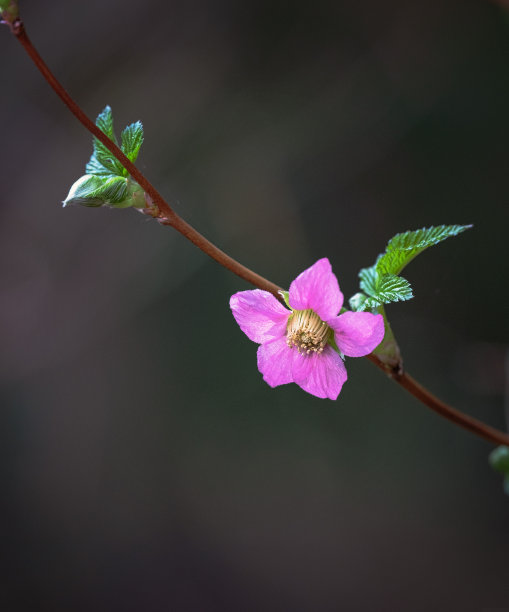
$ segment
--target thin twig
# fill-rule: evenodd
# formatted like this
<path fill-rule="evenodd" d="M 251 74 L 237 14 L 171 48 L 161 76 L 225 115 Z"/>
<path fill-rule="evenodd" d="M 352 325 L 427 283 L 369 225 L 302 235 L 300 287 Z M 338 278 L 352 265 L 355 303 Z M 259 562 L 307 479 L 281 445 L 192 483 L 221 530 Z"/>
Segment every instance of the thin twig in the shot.
<path fill-rule="evenodd" d="M 22 45 L 45 79 L 64 103 L 74 115 L 85 127 L 91 133 L 107 147 L 148 195 L 157 208 L 156 218 L 163 224 L 171 226 L 224 267 L 248 282 L 275 295 L 279 299 L 278 293 L 279 287 L 241 264 L 229 256 L 204 237 L 177 214 L 154 187 L 127 157 L 115 143 L 104 134 L 89 118 L 58 81 L 32 44 L 26 33 L 22 20 L 18 20 L 12 25 L 11 30 Z"/>
<path fill-rule="evenodd" d="M 478 420 L 450 406 L 435 396 L 406 372 L 389 371 L 383 363 L 372 353 L 366 357 L 378 367 L 389 375 L 391 379 L 395 381 L 422 403 L 441 416 L 459 426 L 491 442 L 501 445 L 509 446 L 509 435 Z"/>
<path fill-rule="evenodd" d="M 177 214 L 148 180 L 124 154 L 117 145 L 104 134 L 88 117 L 62 86 L 50 70 L 27 36 L 23 23 L 19 18 L 9 25 L 12 32 L 22 45 L 45 79 L 68 108 L 85 127 L 91 133 L 106 146 L 144 190 L 156 208 L 154 215 L 161 224 L 171 226 L 200 249 L 224 267 L 256 287 L 271 293 L 280 299 L 280 287 L 247 268 L 221 250 L 203 236 Z M 389 369 L 372 353 L 367 356 L 369 360 L 386 373 L 396 382 L 429 408 L 457 425 L 493 443 L 509 446 L 509 435 L 502 432 L 447 405 L 435 396 L 406 373 Z"/>

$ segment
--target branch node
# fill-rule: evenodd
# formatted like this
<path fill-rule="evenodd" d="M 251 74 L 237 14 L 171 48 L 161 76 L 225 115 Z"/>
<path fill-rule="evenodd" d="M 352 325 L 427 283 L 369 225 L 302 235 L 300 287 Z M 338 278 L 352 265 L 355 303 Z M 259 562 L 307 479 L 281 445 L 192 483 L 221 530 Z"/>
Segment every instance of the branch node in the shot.
<path fill-rule="evenodd" d="M 24 30 L 24 26 L 23 22 L 20 18 L 16 18 L 12 23 L 9 23 L 10 29 L 11 27 L 11 32 L 17 37 L 18 37 L 22 34 Z"/>

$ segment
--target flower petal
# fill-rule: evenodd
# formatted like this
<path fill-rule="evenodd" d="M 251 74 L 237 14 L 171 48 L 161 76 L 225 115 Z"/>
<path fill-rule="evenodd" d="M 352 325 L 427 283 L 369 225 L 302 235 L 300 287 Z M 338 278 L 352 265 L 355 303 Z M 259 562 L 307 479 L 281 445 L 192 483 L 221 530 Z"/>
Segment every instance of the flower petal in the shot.
<path fill-rule="evenodd" d="M 258 369 L 263 374 L 263 378 L 272 388 L 281 385 L 293 382 L 292 365 L 295 351 L 288 347 L 285 336 L 261 345 L 258 349 L 257 354 Z"/>
<path fill-rule="evenodd" d="M 339 350 L 348 356 L 355 357 L 359 357 L 364 356 L 372 352 L 380 343 L 383 339 L 385 331 L 384 326 L 383 316 L 379 314 L 374 314 L 366 312 L 345 312 L 334 319 L 326 322 L 334 331 L 335 341 Z"/>
<path fill-rule="evenodd" d="M 252 290 L 235 293 L 230 299 L 230 306 L 234 317 L 243 332 L 253 341 L 259 343 L 267 342 L 286 335 L 286 326 L 288 317 L 291 313 L 271 294 L 262 290 Z"/>
<path fill-rule="evenodd" d="M 340 356 L 331 346 L 327 346 L 321 354 L 314 354 L 309 356 L 310 361 L 312 362 L 310 370 L 307 378 L 296 383 L 307 392 L 320 398 L 327 398 L 335 400 L 338 396 L 344 383 L 347 379 L 347 373 L 343 361 Z"/>
<path fill-rule="evenodd" d="M 314 362 L 311 354 L 302 354 L 298 352 L 297 348 L 291 348 L 293 354 L 292 371 L 292 376 L 293 382 L 299 383 L 309 377 L 311 371 L 314 366 Z"/>
<path fill-rule="evenodd" d="M 343 303 L 343 296 L 340 290 L 336 276 L 333 274 L 330 262 L 326 257 L 319 260 L 312 266 L 303 272 L 291 283 L 289 291 L 289 303 L 292 308 L 298 310 L 312 309 L 324 321 L 337 315 L 340 310 Z"/>

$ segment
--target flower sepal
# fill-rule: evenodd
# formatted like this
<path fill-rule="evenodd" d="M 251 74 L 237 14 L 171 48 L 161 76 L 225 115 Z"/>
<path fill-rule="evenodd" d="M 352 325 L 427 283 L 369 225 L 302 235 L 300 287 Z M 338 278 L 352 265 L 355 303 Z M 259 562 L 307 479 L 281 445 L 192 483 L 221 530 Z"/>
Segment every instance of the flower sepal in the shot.
<path fill-rule="evenodd" d="M 386 315 L 384 307 L 380 306 L 377 310 L 384 320 L 385 334 L 383 340 L 373 352 L 380 360 L 384 365 L 388 371 L 398 374 L 403 374 L 403 361 L 400 349 Z"/>
<path fill-rule="evenodd" d="M 290 305 L 289 300 L 289 292 L 287 291 L 280 290 L 278 293 L 281 295 L 287 307 L 291 310 L 293 310 Z"/>

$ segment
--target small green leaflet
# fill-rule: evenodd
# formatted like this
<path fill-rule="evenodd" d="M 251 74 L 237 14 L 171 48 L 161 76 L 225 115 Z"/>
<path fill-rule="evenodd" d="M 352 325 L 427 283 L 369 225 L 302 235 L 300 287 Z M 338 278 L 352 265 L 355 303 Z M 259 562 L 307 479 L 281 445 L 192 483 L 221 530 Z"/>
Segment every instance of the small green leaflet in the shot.
<path fill-rule="evenodd" d="M 87 174 L 93 174 L 97 176 L 126 176 L 127 173 L 120 163 L 104 145 L 95 137 L 93 143 L 94 150 L 90 160 L 86 167 Z M 112 112 L 110 107 L 106 106 L 104 110 L 99 114 L 96 120 L 97 127 L 116 144 L 118 144 L 114 131 Z"/>
<path fill-rule="evenodd" d="M 410 231 L 395 235 L 389 242 L 386 248 L 386 252 L 379 257 L 376 263 L 376 269 L 381 274 L 389 273 L 392 274 L 399 274 L 408 263 L 424 250 L 452 236 L 455 236 L 464 231 L 472 227 L 472 225 L 452 225 L 448 226 L 443 225 L 435 227 L 425 228 L 415 231 Z"/>
<path fill-rule="evenodd" d="M 113 176 L 128 177 L 128 172 L 122 165 L 102 143 L 96 138 L 94 138 L 94 151 L 86 167 L 87 174 L 91 174 L 103 177 L 109 177 Z M 124 129 L 121 135 L 121 150 L 133 163 L 136 161 L 143 139 L 143 127 L 141 122 L 137 121 Z M 114 131 L 112 112 L 110 107 L 106 106 L 96 119 L 96 125 L 116 144 L 118 144 Z"/>
<path fill-rule="evenodd" d="M 121 137 L 121 149 L 125 154 L 133 163 L 135 162 L 144 139 L 142 122 L 138 121 L 124 128 Z"/>
<path fill-rule="evenodd" d="M 132 206 L 139 208 L 145 208 L 146 203 L 143 190 L 129 175 L 126 169 L 98 139 L 94 138 L 92 155 L 86 166 L 86 174 L 73 184 L 63 205 L 78 204 L 91 207 L 97 207 L 105 205 L 117 208 L 126 208 Z M 143 141 L 143 125 L 138 121 L 124 128 L 121 137 L 121 150 L 134 164 L 136 160 Z M 118 146 L 114 130 L 113 118 L 111 108 L 107 105 L 96 119 L 96 126 Z"/>
<path fill-rule="evenodd" d="M 361 311 L 369 309 L 376 309 L 383 304 L 411 299 L 413 295 L 410 283 L 404 278 L 399 275 L 403 268 L 420 253 L 429 247 L 458 234 L 472 227 L 471 225 L 442 225 L 398 234 L 391 239 L 387 245 L 385 253 L 378 256 L 375 266 L 363 269 L 359 272 L 360 286 L 364 293 L 356 293 L 349 301 L 352 310 Z"/>
<path fill-rule="evenodd" d="M 368 308 L 376 308 L 382 304 L 400 301 L 410 300 L 413 296 L 411 287 L 408 281 L 402 277 L 392 274 L 380 274 L 374 265 L 370 268 L 362 269 L 359 274 L 360 280 L 360 287 L 367 295 L 362 299 L 363 294 L 357 294 L 357 309 L 364 310 Z"/>

